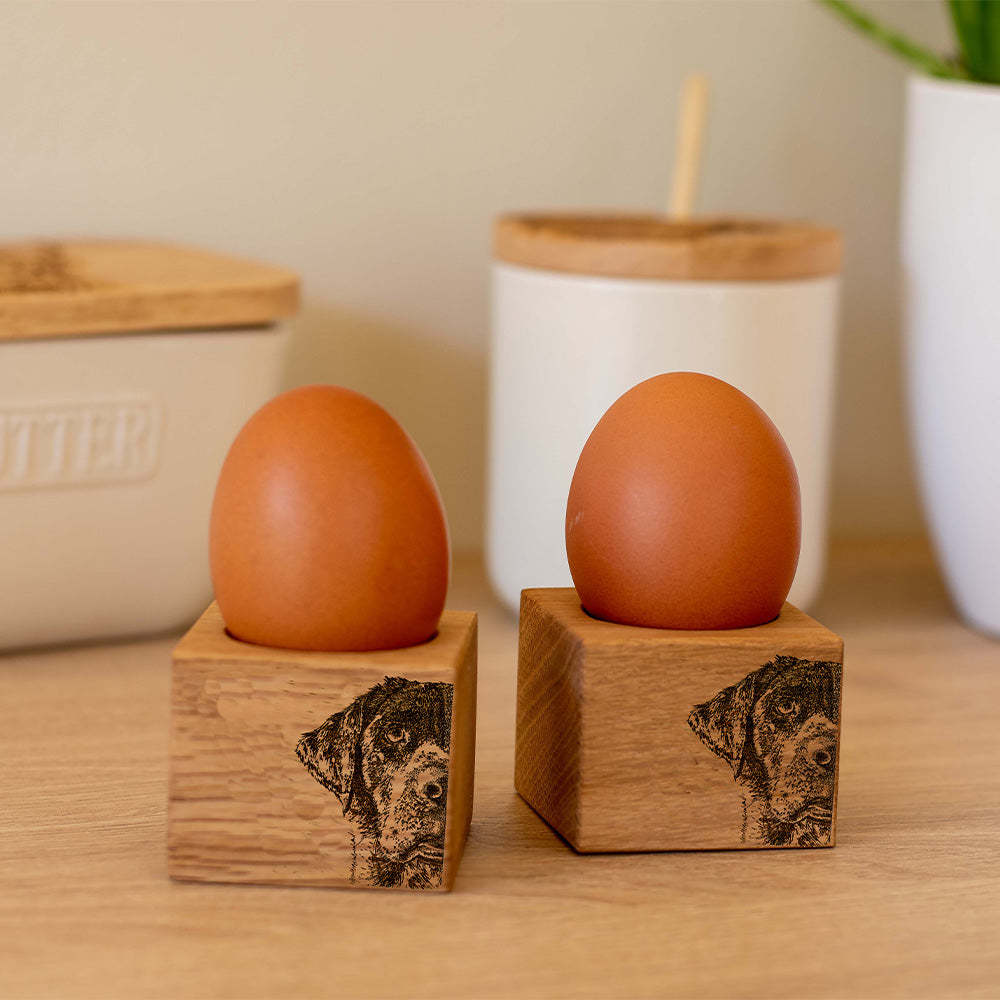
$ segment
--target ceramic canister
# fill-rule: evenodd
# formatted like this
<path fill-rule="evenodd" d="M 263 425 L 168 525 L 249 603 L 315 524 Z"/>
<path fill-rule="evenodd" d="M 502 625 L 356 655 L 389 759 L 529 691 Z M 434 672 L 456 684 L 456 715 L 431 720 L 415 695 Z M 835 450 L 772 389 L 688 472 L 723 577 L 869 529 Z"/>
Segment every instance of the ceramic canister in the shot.
<path fill-rule="evenodd" d="M 651 216 L 506 215 L 495 224 L 490 385 L 490 445 L 487 524 L 487 562 L 493 586 L 509 608 L 517 609 L 522 588 L 572 585 L 564 547 L 564 510 L 575 464 L 590 432 L 610 404 L 634 384 L 663 371 L 695 371 L 722 378 L 747 394 L 767 412 L 786 440 L 798 470 L 802 498 L 802 549 L 789 601 L 808 608 L 822 584 L 826 546 L 841 240 L 836 230 L 807 224 L 725 218 L 677 222 Z"/>

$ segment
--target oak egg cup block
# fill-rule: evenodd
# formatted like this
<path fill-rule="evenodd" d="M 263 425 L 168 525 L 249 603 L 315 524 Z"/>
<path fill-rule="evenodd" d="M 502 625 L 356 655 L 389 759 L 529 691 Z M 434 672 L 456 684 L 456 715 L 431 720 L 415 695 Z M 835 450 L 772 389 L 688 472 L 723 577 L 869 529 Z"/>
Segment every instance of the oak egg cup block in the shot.
<path fill-rule="evenodd" d="M 751 628 L 714 631 L 666 630 L 620 625 L 592 618 L 583 610 L 574 588 L 525 589 L 521 599 L 515 766 L 515 787 L 526 802 L 579 852 L 608 852 L 834 846 L 835 838 L 843 640 L 787 602 L 775 621 Z"/>
<path fill-rule="evenodd" d="M 416 646 L 371 652 L 312 652 L 271 648 L 241 642 L 228 634 L 217 606 L 213 603 L 176 647 L 173 660 L 167 867 L 172 878 L 197 881 L 440 890 L 451 890 L 470 826 L 473 800 L 477 675 L 477 616 L 470 612 L 444 611 L 435 637 Z"/>

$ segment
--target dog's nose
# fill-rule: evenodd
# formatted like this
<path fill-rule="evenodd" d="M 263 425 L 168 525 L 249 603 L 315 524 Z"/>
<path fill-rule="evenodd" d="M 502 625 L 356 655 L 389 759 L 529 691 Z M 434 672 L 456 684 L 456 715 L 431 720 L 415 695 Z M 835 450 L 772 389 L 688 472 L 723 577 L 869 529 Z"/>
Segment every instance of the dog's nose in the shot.
<path fill-rule="evenodd" d="M 423 796 L 435 805 L 444 805 L 447 799 L 447 779 L 444 777 L 438 777 L 434 779 L 426 782 L 421 789 Z"/>
<path fill-rule="evenodd" d="M 810 759 L 815 766 L 823 770 L 829 770 L 833 765 L 836 747 L 834 743 L 827 741 L 813 743 L 809 750 L 809 755 Z"/>

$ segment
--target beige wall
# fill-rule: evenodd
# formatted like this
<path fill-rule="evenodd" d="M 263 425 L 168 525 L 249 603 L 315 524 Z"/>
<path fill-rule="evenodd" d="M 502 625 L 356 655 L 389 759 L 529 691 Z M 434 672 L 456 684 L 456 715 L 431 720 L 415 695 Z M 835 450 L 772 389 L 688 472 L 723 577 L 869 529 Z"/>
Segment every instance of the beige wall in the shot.
<path fill-rule="evenodd" d="M 478 545 L 481 531 L 489 219 L 505 207 L 660 207 L 666 199 L 677 89 L 685 73 L 699 68 L 713 76 L 715 101 L 701 207 L 811 217 L 844 227 L 848 240 L 833 516 L 840 535 L 907 533 L 921 530 L 903 429 L 895 266 L 903 70 L 804 0 L 551 3 L 494 2 L 277 4 L 83 3 L 4 4 L 0 9 L 0 236 L 133 234 L 196 242 L 292 265 L 304 275 L 306 297 L 288 382 L 333 381 L 365 390 L 393 410 L 417 439 L 440 480 L 458 547 Z M 947 36 L 940 4 L 900 2 L 867 7 L 939 45 Z"/>

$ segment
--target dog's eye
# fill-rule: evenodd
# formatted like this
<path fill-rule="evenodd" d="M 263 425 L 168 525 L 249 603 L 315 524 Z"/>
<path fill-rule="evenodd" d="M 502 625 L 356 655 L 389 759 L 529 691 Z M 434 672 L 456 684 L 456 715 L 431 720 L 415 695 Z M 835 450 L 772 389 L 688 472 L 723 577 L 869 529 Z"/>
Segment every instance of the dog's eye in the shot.
<path fill-rule="evenodd" d="M 789 698 L 779 699 L 775 704 L 775 708 L 778 713 L 782 715 L 789 715 L 794 714 L 798 706 L 796 700 Z"/>
<path fill-rule="evenodd" d="M 386 730 L 385 737 L 389 743 L 396 745 L 404 743 L 408 736 L 406 730 L 400 726 L 396 726 Z"/>

